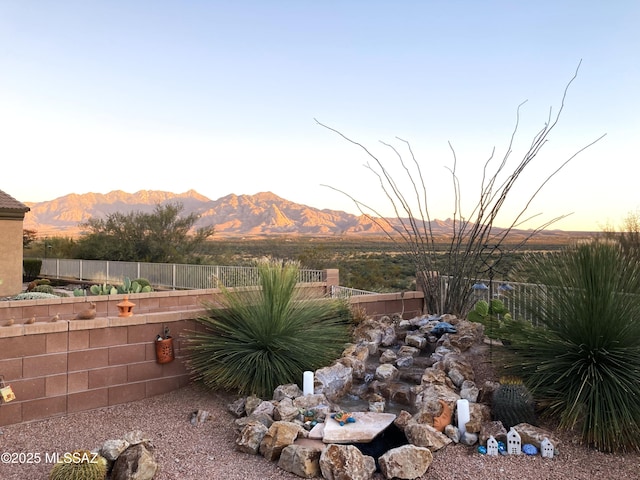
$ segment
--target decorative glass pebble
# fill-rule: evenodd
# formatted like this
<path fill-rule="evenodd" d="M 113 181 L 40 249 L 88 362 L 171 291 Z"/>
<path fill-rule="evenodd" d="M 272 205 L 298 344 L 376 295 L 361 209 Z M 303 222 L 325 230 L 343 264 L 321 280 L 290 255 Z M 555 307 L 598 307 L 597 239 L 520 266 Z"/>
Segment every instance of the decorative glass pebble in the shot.
<path fill-rule="evenodd" d="M 478 454 L 479 452 L 481 455 L 485 455 L 487 452 L 487 448 L 485 446 L 481 445 L 477 447 Z"/>
<path fill-rule="evenodd" d="M 522 451 L 527 455 L 537 455 L 538 451 L 537 447 L 531 444 L 524 444 L 522 447 Z"/>
<path fill-rule="evenodd" d="M 498 441 L 498 448 L 499 452 L 506 452 L 506 444 L 502 441 Z"/>

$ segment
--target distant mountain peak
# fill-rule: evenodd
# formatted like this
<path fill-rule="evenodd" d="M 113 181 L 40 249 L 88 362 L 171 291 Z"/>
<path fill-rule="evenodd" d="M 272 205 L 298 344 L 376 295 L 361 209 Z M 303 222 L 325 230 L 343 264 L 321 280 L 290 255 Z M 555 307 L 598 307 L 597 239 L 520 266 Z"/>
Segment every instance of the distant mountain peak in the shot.
<path fill-rule="evenodd" d="M 49 201 L 34 203 L 24 202 L 31 210 L 25 215 L 24 228 L 36 230 L 40 236 L 77 236 L 80 232 L 80 224 L 91 218 L 103 218 L 116 212 L 127 213 L 132 211 L 151 212 L 160 204 L 180 202 L 183 206 L 185 216 L 194 213 L 201 217 L 195 227 L 215 226 L 215 236 L 284 235 L 330 236 L 335 235 L 359 236 L 368 235 L 385 235 L 384 231 L 375 220 L 365 215 L 358 216 L 341 211 L 315 208 L 289 201 L 269 191 L 253 194 L 231 194 L 212 200 L 192 189 L 180 194 L 165 191 L 141 190 L 131 194 L 118 189 L 107 194 L 91 193 L 79 194 L 73 193 Z M 431 221 L 430 227 L 434 236 L 451 236 L 453 219 Z M 396 219 L 389 219 L 390 224 L 397 224 Z M 557 235 L 567 233 L 559 231 Z"/>

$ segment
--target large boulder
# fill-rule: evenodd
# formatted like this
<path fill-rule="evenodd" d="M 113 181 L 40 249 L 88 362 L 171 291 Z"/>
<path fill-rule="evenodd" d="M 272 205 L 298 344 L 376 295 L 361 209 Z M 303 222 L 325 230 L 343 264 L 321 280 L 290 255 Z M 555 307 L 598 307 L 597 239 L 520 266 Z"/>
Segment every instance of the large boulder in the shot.
<path fill-rule="evenodd" d="M 236 439 L 236 448 L 242 452 L 252 454 L 258 454 L 261 443 L 268 430 L 268 428 L 263 424 L 259 422 L 251 422 L 244 426 L 240 434 Z"/>
<path fill-rule="evenodd" d="M 398 377 L 398 371 L 396 367 L 388 363 L 379 365 L 376 369 L 375 374 L 375 378 L 383 382 L 387 382 L 393 380 Z"/>
<path fill-rule="evenodd" d="M 557 448 L 560 444 L 560 439 L 554 435 L 551 431 L 526 423 L 521 423 L 513 427 L 516 432 L 520 435 L 522 444 L 531 444 L 536 446 L 540 450 L 542 441 L 546 438 Z"/>
<path fill-rule="evenodd" d="M 278 467 L 286 471 L 294 474 L 303 478 L 311 478 L 320 476 L 320 467 L 319 462 L 323 447 L 313 447 L 294 444 L 286 447 L 282 450 L 278 463 Z"/>
<path fill-rule="evenodd" d="M 451 380 L 457 387 L 461 387 L 464 381 L 466 380 L 475 381 L 475 376 L 473 367 L 468 360 L 463 357 L 465 356 L 455 353 L 447 353 L 441 361 L 443 368 Z"/>
<path fill-rule="evenodd" d="M 491 411 L 489 405 L 474 403 L 470 403 L 469 406 L 470 420 L 466 424 L 465 428 L 467 432 L 473 433 L 477 433 L 481 432 L 482 425 L 491 420 Z"/>
<path fill-rule="evenodd" d="M 274 391 L 273 400 L 279 402 L 286 398 L 291 400 L 304 394 L 297 384 L 287 384 L 278 386 Z"/>
<path fill-rule="evenodd" d="M 433 456 L 431 452 L 428 448 L 420 447 L 413 445 L 406 445 L 389 450 L 378 459 L 380 470 L 387 479 L 412 479 L 420 477 L 425 474 L 427 470 L 433 461 Z"/>
<path fill-rule="evenodd" d="M 330 366 L 316 370 L 314 382 L 314 390 L 316 394 L 323 394 L 331 401 L 336 401 L 348 393 L 352 386 L 353 380 L 353 369 L 341 363 L 337 362 Z"/>
<path fill-rule="evenodd" d="M 130 443 L 123 439 L 112 439 L 104 442 L 100 450 L 100 455 L 109 461 L 114 462 L 130 445 Z"/>
<path fill-rule="evenodd" d="M 293 400 L 290 398 L 282 398 L 275 407 L 273 412 L 273 416 L 274 420 L 291 422 L 300 414 L 300 410 L 293 404 Z"/>
<path fill-rule="evenodd" d="M 344 445 L 330 444 L 325 448 L 320 457 L 319 463 L 322 475 L 327 480 L 370 480 L 376 470 L 374 457 L 363 455 L 359 449 L 352 445 Z"/>
<path fill-rule="evenodd" d="M 298 436 L 303 437 L 308 436 L 308 432 L 298 424 L 290 422 L 276 421 L 271 425 L 260 443 L 259 452 L 267 459 L 271 461 L 278 460 L 282 451 L 286 446 L 293 444 Z"/>
<path fill-rule="evenodd" d="M 452 440 L 442 433 L 437 430 L 432 426 L 427 424 L 411 423 L 405 427 L 404 432 L 409 442 L 415 446 L 427 448 L 433 452 L 439 450 L 452 442 Z"/>
<path fill-rule="evenodd" d="M 129 447 L 120 454 L 115 462 L 110 476 L 111 480 L 151 480 L 155 475 L 158 469 L 158 465 L 151 451 L 144 442 Z"/>

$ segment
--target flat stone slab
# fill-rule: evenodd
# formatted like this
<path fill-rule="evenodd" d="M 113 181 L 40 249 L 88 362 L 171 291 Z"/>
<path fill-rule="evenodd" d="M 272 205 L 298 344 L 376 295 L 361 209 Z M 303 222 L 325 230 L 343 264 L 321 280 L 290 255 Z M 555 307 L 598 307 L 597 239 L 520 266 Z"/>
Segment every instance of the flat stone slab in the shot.
<path fill-rule="evenodd" d="M 328 416 L 325 422 L 323 438 L 324 443 L 346 444 L 349 443 L 369 443 L 395 420 L 396 415 L 389 413 L 361 412 L 353 412 L 351 415 L 357 420 L 353 423 L 347 423 L 343 426 Z"/>
<path fill-rule="evenodd" d="M 325 423 L 317 423 L 309 432 L 309 437 L 307 438 L 318 440 L 322 440 L 322 439 L 324 435 Z"/>

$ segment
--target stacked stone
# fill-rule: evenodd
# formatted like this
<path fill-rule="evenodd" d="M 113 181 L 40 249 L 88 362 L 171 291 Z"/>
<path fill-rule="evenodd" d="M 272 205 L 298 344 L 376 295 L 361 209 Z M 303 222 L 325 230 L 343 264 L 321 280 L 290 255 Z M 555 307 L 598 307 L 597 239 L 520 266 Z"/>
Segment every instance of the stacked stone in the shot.
<path fill-rule="evenodd" d="M 277 461 L 280 468 L 304 478 L 321 476 L 326 479 L 367 480 L 378 470 L 387 478 L 411 479 L 425 474 L 433 460 L 432 453 L 454 442 L 473 445 L 490 437 L 500 438 L 505 428 L 491 421 L 490 398 L 498 384 L 489 382 L 479 387 L 475 382 L 473 366 L 468 359 L 469 353 L 483 345 L 484 333 L 482 325 L 448 315 L 424 316 L 408 319 L 385 317 L 363 321 L 355 331 L 354 342 L 345 349 L 341 358 L 331 365 L 314 372 L 314 394 L 304 396 L 298 385 L 284 385 L 277 388 L 271 401 L 251 397 L 240 399 L 229 407 L 236 416 L 237 448 L 246 453 L 261 454 L 271 461 Z M 364 453 L 363 442 L 370 442 L 372 437 L 335 436 L 336 429 L 355 429 L 373 415 L 393 415 L 391 423 L 405 435 L 406 445 L 397 445 L 375 457 Z M 347 395 L 361 397 L 368 405 L 355 422 L 342 427 L 331 425 L 332 434 L 325 437 L 321 429 L 331 421 L 331 414 L 343 410 L 339 403 Z M 463 398 L 469 405 L 469 420 L 461 430 L 455 424 L 457 402 Z M 397 414 L 384 414 L 385 409 L 391 404 L 403 406 Z M 316 425 L 312 430 L 309 411 Z"/>

